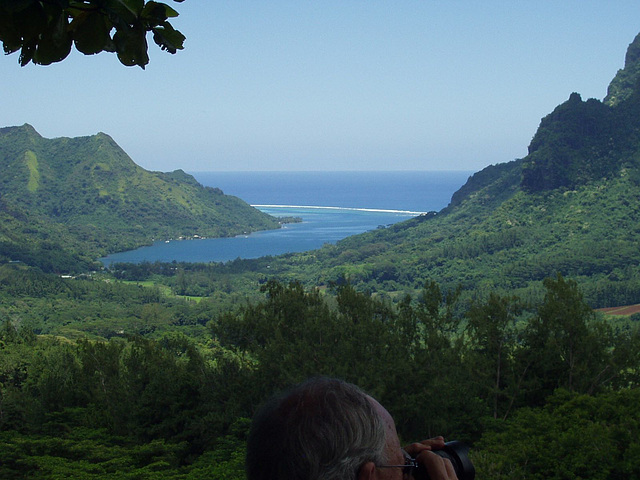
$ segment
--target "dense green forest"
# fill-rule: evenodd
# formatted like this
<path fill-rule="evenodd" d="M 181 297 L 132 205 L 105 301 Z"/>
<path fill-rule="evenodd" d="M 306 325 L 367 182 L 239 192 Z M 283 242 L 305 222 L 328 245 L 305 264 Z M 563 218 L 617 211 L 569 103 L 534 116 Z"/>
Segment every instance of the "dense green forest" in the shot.
<path fill-rule="evenodd" d="M 278 221 L 250 206 L 236 197 L 225 195 L 221 190 L 200 185 L 193 177 L 179 170 L 170 173 L 150 172 L 141 168 L 108 136 L 102 133 L 89 137 L 44 139 L 29 125 L 0 129 L 0 216 L 0 259 L 21 261 L 48 271 L 60 273 L 80 272 L 99 267 L 94 263 L 97 258 L 106 254 L 135 248 L 153 241 L 180 238 L 231 236 L 251 231 L 278 228 Z"/>
<path fill-rule="evenodd" d="M 1 478 L 243 478 L 244 442 L 251 417 L 257 406 L 274 391 L 313 375 L 333 375 L 358 383 L 392 411 L 404 442 L 439 433 L 472 443 L 473 458 L 481 478 L 550 478 L 579 478 L 589 471 L 591 478 L 639 478 L 640 461 L 640 338 L 635 319 L 614 323 L 595 314 L 584 301 L 576 283 L 559 275 L 544 281 L 545 294 L 540 304 L 528 305 L 517 297 L 492 294 L 461 309 L 459 291 L 444 291 L 433 281 L 426 282 L 418 298 L 406 297 L 396 305 L 357 291 L 350 284 L 334 285 L 330 294 L 295 283 L 266 282 L 260 290 L 260 300 L 217 314 L 211 302 L 163 297 L 157 290 L 85 279 L 60 279 L 41 273 L 27 281 L 2 281 L 3 304 L 15 304 L 1 312 L 4 319 L 0 333 L 0 472 Z M 64 329 L 65 324 L 82 325 L 84 316 L 88 329 L 98 333 L 96 321 L 104 311 L 103 327 L 116 327 L 111 316 L 121 301 L 122 329 L 102 331 L 109 339 L 92 339 Z M 66 315 L 41 322 L 22 314 L 43 301 L 49 304 L 52 315 L 72 299 L 78 311 L 74 322 Z M 42 325 L 57 324 L 71 336 L 44 334 Z M 558 460 L 566 458 L 562 473 L 557 473 Z M 30 287 L 48 293 L 33 297 Z"/>
<path fill-rule="evenodd" d="M 0 156 L 7 165 L 1 180 L 0 281 L 0 478 L 243 479 L 244 444 L 251 418 L 257 407 L 275 391 L 313 375 L 332 375 L 359 384 L 392 412 L 404 443 L 440 434 L 467 442 L 480 479 L 640 478 L 640 315 L 609 317 L 592 310 L 596 307 L 640 303 L 640 197 L 640 36 L 630 45 L 624 69 L 617 73 L 604 102 L 573 95 L 542 120 L 524 159 L 490 166 L 472 176 L 444 210 L 344 240 L 312 252 L 217 264 L 147 263 L 92 270 L 98 254 L 163 235 L 230 234 L 234 229 L 273 225 L 271 217 L 258 216 L 244 204 L 245 216 L 218 220 L 215 204 L 243 202 L 203 187 L 181 171 L 165 174 L 142 171 L 106 136 L 45 141 L 28 126 L 1 130 Z"/>

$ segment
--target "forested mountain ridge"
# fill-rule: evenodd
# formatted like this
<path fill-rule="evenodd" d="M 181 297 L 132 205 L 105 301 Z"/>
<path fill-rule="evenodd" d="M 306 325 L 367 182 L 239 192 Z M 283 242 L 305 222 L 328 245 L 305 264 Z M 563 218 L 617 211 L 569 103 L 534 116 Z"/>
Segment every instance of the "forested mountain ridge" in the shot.
<path fill-rule="evenodd" d="M 555 108 L 553 112 L 543 118 L 528 148 L 528 155 L 523 159 L 503 164 L 490 166 L 475 174 L 452 198 L 452 205 L 457 205 L 462 198 L 470 196 L 474 191 L 487 187 L 492 181 L 499 181 L 500 177 L 511 177 L 508 181 L 521 187 L 528 192 L 537 192 L 559 188 L 573 188 L 594 181 L 606 180 L 624 168 L 637 168 L 640 145 L 640 33 L 628 47 L 624 69 L 619 70 L 609 86 L 605 100 L 589 99 L 584 102 L 578 93 L 572 93 L 567 101 Z"/>
<path fill-rule="evenodd" d="M 608 88 L 607 95 L 604 99 L 604 103 L 610 106 L 615 106 L 624 101 L 627 97 L 631 96 L 634 91 L 637 91 L 638 83 L 640 79 L 640 33 L 629 46 L 626 52 L 624 68 L 618 71 Z"/>
<path fill-rule="evenodd" d="M 170 173 L 150 172 L 137 165 L 109 136 L 103 133 L 88 137 L 45 139 L 30 125 L 0 129 L 0 214 L 3 220 L 0 229 L 0 256 L 10 260 L 19 260 L 54 271 L 77 270 L 101 254 L 133 248 L 153 241 L 184 236 L 229 236 L 245 232 L 279 227 L 277 221 L 235 197 L 225 195 L 221 190 L 202 186 L 191 176 L 179 170 Z M 60 260 L 51 265 L 47 251 L 56 251 Z"/>

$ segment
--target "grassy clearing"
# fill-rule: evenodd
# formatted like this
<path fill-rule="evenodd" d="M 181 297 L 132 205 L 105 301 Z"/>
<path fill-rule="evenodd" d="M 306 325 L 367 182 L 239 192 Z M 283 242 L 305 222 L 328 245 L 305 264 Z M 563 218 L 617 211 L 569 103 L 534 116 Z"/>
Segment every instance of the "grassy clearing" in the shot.
<path fill-rule="evenodd" d="M 30 175 L 28 183 L 27 188 L 29 192 L 34 192 L 38 189 L 40 182 L 40 176 L 38 168 L 38 161 L 37 157 L 34 152 L 28 150 L 25 154 L 25 161 L 29 170 Z"/>
<path fill-rule="evenodd" d="M 161 284 L 155 282 L 150 280 L 142 281 L 131 281 L 121 280 L 122 283 L 132 285 L 136 285 L 141 286 L 147 288 L 155 288 L 159 290 L 161 294 L 167 297 L 171 297 L 184 299 L 188 301 L 192 301 L 198 303 L 205 297 L 192 296 L 182 295 L 178 295 L 174 294 L 169 286 Z"/>
<path fill-rule="evenodd" d="M 603 308 L 597 310 L 608 315 L 629 316 L 635 314 L 640 313 L 640 304 L 633 305 L 623 306 Z"/>

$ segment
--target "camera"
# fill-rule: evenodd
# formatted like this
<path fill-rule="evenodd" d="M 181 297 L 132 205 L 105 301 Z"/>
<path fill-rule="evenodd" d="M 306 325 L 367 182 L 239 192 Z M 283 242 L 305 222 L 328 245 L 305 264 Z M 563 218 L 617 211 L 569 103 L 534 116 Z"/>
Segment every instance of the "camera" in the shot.
<path fill-rule="evenodd" d="M 457 476 L 459 480 L 474 480 L 475 476 L 475 468 L 468 456 L 469 447 L 461 442 L 457 441 L 450 441 L 445 444 L 444 448 L 437 450 L 432 450 L 433 453 L 439 456 L 450 460 Z M 415 475 L 416 480 L 428 480 L 429 478 L 427 471 L 421 464 L 417 469 Z"/>

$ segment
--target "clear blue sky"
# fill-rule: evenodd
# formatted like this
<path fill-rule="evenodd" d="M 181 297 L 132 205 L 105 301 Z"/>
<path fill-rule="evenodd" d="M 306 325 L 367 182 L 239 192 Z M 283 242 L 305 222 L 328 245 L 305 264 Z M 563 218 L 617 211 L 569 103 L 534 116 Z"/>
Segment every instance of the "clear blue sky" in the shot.
<path fill-rule="evenodd" d="M 640 30 L 640 3 L 636 0 L 439 1 L 421 0 L 234 1 L 188 0 L 180 4 L 166 0 L 181 13 L 173 24 L 187 36 L 184 50 L 172 56 L 150 44 L 151 61 L 146 70 L 121 66 L 114 55 L 105 53 L 89 58 L 76 53 L 56 65 L 19 67 L 17 54 L 0 57 L 0 127 L 30 123 L 45 137 L 75 137 L 104 132 L 112 136 L 138 164 L 148 169 L 165 171 L 272 170 L 478 170 L 486 166 L 523 157 L 541 119 L 576 91 L 584 98 L 604 98 L 609 81 L 623 65 L 626 48 Z"/>

